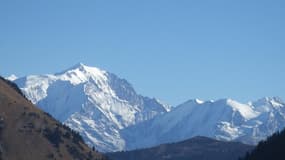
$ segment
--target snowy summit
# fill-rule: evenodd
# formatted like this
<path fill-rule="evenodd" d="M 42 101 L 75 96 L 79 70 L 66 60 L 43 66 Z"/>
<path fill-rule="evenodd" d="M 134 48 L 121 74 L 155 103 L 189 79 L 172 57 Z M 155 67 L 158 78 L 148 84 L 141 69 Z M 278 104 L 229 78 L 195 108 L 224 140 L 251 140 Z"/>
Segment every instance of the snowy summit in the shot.
<path fill-rule="evenodd" d="M 43 75 L 35 75 L 19 78 L 14 81 L 21 88 L 24 93 L 32 102 L 64 123 L 80 133 L 89 145 L 94 146 L 101 151 L 110 151 L 121 150 L 125 148 L 125 140 L 121 137 L 120 132 L 122 129 L 140 122 L 151 119 L 157 115 L 163 114 L 169 110 L 169 106 L 162 103 L 158 100 L 142 96 L 136 93 L 131 84 L 113 74 L 95 67 L 86 66 L 82 63 L 80 63 L 60 73 Z"/>

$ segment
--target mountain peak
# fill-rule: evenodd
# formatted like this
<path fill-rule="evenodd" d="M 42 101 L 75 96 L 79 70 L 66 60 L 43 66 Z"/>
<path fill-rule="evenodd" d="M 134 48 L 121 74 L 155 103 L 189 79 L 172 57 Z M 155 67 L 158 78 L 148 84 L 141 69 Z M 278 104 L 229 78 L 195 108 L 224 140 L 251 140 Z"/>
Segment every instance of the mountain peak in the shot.
<path fill-rule="evenodd" d="M 25 77 L 15 81 L 19 86 L 27 97 L 44 110 L 52 115 L 56 118 L 72 128 L 82 134 L 87 143 L 98 148 L 101 151 L 112 151 L 125 149 L 125 140 L 120 132 L 124 128 L 153 118 L 170 110 L 168 106 L 163 104 L 157 100 L 152 98 L 142 96 L 136 93 L 132 86 L 125 80 L 118 77 L 114 74 L 108 72 L 95 67 L 91 67 L 82 63 L 78 63 L 63 72 L 55 74 L 51 74 L 47 76 L 37 75 Z"/>
<path fill-rule="evenodd" d="M 283 107 L 284 105 L 284 103 L 281 98 L 277 97 L 264 97 L 260 99 L 259 99 L 256 101 L 251 104 L 253 104 L 258 106 L 271 105 L 274 107 Z"/>
<path fill-rule="evenodd" d="M 282 99 L 279 97 L 275 97 L 277 96 L 273 97 L 264 97 L 258 100 L 266 102 L 272 102 L 273 101 L 283 103 Z"/>
<path fill-rule="evenodd" d="M 55 74 L 55 75 L 59 75 L 64 74 L 68 72 L 77 71 L 75 70 L 82 72 L 105 72 L 105 71 L 100 69 L 96 67 L 92 67 L 84 64 L 85 63 L 80 62 L 76 64 L 71 67 L 70 67 L 66 69 L 61 72 Z"/>
<path fill-rule="evenodd" d="M 76 64 L 64 71 L 65 73 L 67 71 L 79 69 L 80 70 L 85 70 L 86 66 L 87 68 L 88 66 L 81 62 L 80 62 Z M 94 66 L 94 68 L 95 68 L 95 67 Z"/>
<path fill-rule="evenodd" d="M 80 62 L 76 64 L 79 66 L 86 66 L 84 63 Z"/>
<path fill-rule="evenodd" d="M 90 67 L 81 62 L 80 62 L 76 64 L 72 67 L 70 68 L 73 69 L 79 68 L 83 68 Z"/>
<path fill-rule="evenodd" d="M 101 81 L 102 85 L 103 83 L 107 83 L 106 81 L 108 80 L 107 76 L 106 71 L 100 69 L 95 67 L 91 67 L 86 65 L 82 63 L 77 63 L 77 64 L 59 73 L 57 73 L 54 75 L 60 78 L 60 79 L 65 80 L 72 82 L 72 84 L 77 84 L 88 81 L 90 78 L 96 81 Z"/>

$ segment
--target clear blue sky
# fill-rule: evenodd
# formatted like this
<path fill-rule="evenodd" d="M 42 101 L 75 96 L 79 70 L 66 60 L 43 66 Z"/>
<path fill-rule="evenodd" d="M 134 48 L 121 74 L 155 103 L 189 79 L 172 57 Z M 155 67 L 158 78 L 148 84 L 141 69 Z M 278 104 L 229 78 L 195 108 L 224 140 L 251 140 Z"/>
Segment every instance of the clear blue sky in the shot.
<path fill-rule="evenodd" d="M 112 0 L 0 0 L 0 74 L 6 76 L 13 73 L 19 76 L 34 74 L 54 73 L 65 69 L 79 62 L 94 66 L 110 71 L 131 82 L 138 92 L 144 95 L 158 98 L 173 105 L 175 105 L 192 98 L 211 99 L 230 97 L 244 102 L 265 96 L 279 96 L 285 101 L 285 0 L 211 0 L 207 1 L 201 0 Z"/>

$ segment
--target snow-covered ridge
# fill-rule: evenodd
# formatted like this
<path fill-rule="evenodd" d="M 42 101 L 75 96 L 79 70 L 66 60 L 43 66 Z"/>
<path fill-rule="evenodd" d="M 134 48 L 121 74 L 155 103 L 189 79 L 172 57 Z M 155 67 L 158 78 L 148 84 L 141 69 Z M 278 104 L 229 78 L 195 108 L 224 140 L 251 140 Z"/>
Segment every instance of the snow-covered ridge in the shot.
<path fill-rule="evenodd" d="M 227 105 L 231 106 L 233 110 L 233 111 L 237 111 L 247 120 L 249 120 L 253 118 L 256 118 L 260 113 L 256 111 L 254 111 L 252 107 L 248 105 L 239 103 L 240 102 L 235 101 L 231 99 L 228 99 L 227 101 Z"/>
<path fill-rule="evenodd" d="M 21 89 L 28 98 L 35 104 L 58 119 L 81 133 L 86 141 L 91 145 L 96 147 L 99 151 L 111 151 L 120 150 L 125 148 L 125 140 L 121 138 L 119 131 L 124 128 L 153 118 L 154 117 L 169 111 L 169 106 L 162 103 L 156 99 L 142 96 L 136 93 L 131 84 L 113 74 L 95 67 L 91 67 L 80 63 L 72 67 L 59 73 L 43 75 L 33 75 L 15 79 L 14 81 Z"/>
<path fill-rule="evenodd" d="M 127 149 L 131 149 L 148 147 L 163 143 L 175 142 L 198 136 L 203 136 L 210 137 L 221 140 L 232 141 L 239 141 L 248 144 L 256 144 L 261 140 L 285 127 L 285 105 L 280 98 L 274 97 L 272 98 L 266 97 L 254 102 L 250 102 L 247 104 L 243 104 L 231 99 L 222 99 L 215 101 L 190 100 L 176 107 L 171 111 L 146 122 L 127 128 L 122 131 L 126 139 L 131 141 L 127 143 Z"/>

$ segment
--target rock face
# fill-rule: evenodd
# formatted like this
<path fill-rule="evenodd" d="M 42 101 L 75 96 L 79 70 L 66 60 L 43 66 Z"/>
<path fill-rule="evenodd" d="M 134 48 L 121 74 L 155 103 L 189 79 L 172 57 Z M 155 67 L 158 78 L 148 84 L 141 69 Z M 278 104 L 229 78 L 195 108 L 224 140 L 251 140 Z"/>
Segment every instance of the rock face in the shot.
<path fill-rule="evenodd" d="M 16 85 L 0 77 L 0 159 L 19 160 L 44 160 L 53 159 L 64 160 L 68 159 L 81 160 L 96 159 L 104 160 L 105 158 L 100 154 L 95 151 L 92 151 L 83 141 L 79 134 L 57 121 L 48 114 L 35 107 L 31 102 L 26 99 Z"/>
<path fill-rule="evenodd" d="M 125 149 L 125 141 L 120 133 L 120 130 L 132 125 L 151 119 L 156 116 L 167 112 L 170 108 L 168 105 L 163 104 L 157 100 L 142 96 L 137 94 L 133 88 L 126 80 L 118 78 L 116 75 L 107 72 L 94 67 L 90 67 L 83 64 L 79 64 L 60 73 L 49 75 L 35 75 L 19 78 L 14 81 L 21 89 L 24 93 L 33 103 L 38 105 L 42 109 L 52 115 L 57 119 L 79 132 L 90 146 L 94 146 L 101 151 L 113 151 Z"/>
<path fill-rule="evenodd" d="M 205 136 L 220 140 L 233 141 L 239 141 L 248 144 L 257 144 L 260 140 L 264 140 L 268 136 L 284 128 L 285 124 L 285 104 L 278 98 L 263 98 L 255 102 L 251 102 L 246 105 L 230 99 L 223 99 L 215 101 L 208 101 L 204 102 L 196 99 L 188 101 L 176 107 L 172 111 L 156 117 L 152 120 L 128 128 L 122 131 L 126 137 L 125 139 L 130 140 L 127 147 L 129 149 L 134 149 L 144 147 L 148 147 L 160 144 L 179 141 L 197 136 Z"/>
<path fill-rule="evenodd" d="M 196 137 L 180 142 L 160 145 L 155 147 L 130 151 L 117 152 L 113 153 L 107 153 L 108 157 L 112 160 L 166 160 L 164 159 L 171 160 L 236 160 L 240 157 L 244 156 L 247 152 L 252 150 L 253 146 L 246 145 L 238 142 L 227 142 L 219 141 L 204 137 Z"/>

